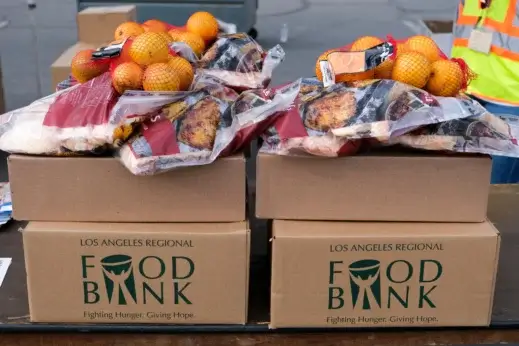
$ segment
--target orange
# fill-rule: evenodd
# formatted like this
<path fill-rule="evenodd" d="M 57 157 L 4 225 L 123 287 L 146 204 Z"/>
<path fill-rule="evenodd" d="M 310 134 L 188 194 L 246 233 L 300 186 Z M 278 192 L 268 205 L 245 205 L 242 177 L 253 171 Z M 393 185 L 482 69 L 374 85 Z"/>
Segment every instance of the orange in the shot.
<path fill-rule="evenodd" d="M 121 24 L 120 24 L 115 31 L 115 33 L 114 37 L 116 41 L 125 39 L 129 37 L 134 37 L 144 33 L 144 30 L 140 24 L 135 22 L 126 22 Z"/>
<path fill-rule="evenodd" d="M 169 47 L 167 41 L 163 38 L 161 34 L 152 32 L 147 32 L 135 38 L 130 47 L 129 53 L 132 60 L 140 65 L 146 66 L 155 63 L 166 63 L 169 59 Z"/>
<path fill-rule="evenodd" d="M 193 80 L 194 76 L 194 72 L 193 68 L 189 62 L 189 61 L 181 57 L 177 56 L 172 56 L 169 61 L 168 64 L 175 72 L 179 78 L 180 82 L 180 90 L 188 90 Z"/>
<path fill-rule="evenodd" d="M 423 54 L 416 52 L 407 52 L 398 56 L 394 64 L 392 75 L 392 79 L 418 88 L 422 88 L 427 84 L 431 71 L 431 64 L 427 58 Z"/>
<path fill-rule="evenodd" d="M 433 39 L 427 36 L 417 35 L 418 36 L 413 36 L 409 38 L 406 42 L 406 47 L 409 51 L 413 51 L 418 52 L 422 54 L 432 63 L 440 59 L 440 51 L 438 47 Z"/>
<path fill-rule="evenodd" d="M 189 46 L 190 46 L 194 53 L 198 56 L 202 55 L 205 49 L 205 43 L 203 39 L 198 35 L 191 32 L 185 32 L 180 34 L 178 39 L 177 42 L 181 42 L 185 43 Z"/>
<path fill-rule="evenodd" d="M 394 65 L 394 60 L 390 59 L 388 59 L 374 69 L 374 78 L 381 79 L 391 79 L 393 69 Z"/>
<path fill-rule="evenodd" d="M 364 36 L 359 38 L 355 41 L 353 43 L 350 50 L 353 51 L 363 51 L 382 43 L 384 42 L 380 39 L 376 37 L 372 36 Z"/>
<path fill-rule="evenodd" d="M 397 56 L 406 52 L 409 51 L 409 50 L 405 42 L 401 43 L 397 43 Z"/>
<path fill-rule="evenodd" d="M 158 34 L 159 34 L 166 40 L 168 44 L 170 44 L 175 41 L 173 39 L 171 36 L 168 32 L 158 32 Z"/>
<path fill-rule="evenodd" d="M 198 35 L 206 42 L 211 42 L 217 37 L 219 29 L 217 20 L 211 13 L 207 12 L 197 12 L 190 16 L 186 24 L 187 30 Z"/>
<path fill-rule="evenodd" d="M 180 80 L 173 69 L 166 63 L 157 63 L 151 65 L 145 70 L 143 78 L 143 84 L 144 90 L 149 91 L 176 91 L 180 90 Z"/>
<path fill-rule="evenodd" d="M 137 90 L 142 89 L 142 83 L 144 70 L 139 65 L 133 62 L 126 62 L 117 66 L 114 70 L 112 74 L 112 83 L 114 87 L 118 93 L 123 94 L 127 90 Z"/>
<path fill-rule="evenodd" d="M 452 97 L 458 94 L 462 86 L 464 75 L 462 70 L 458 63 L 448 60 L 438 60 L 432 64 L 431 68 L 432 72 L 425 89 L 432 94 L 437 96 Z"/>
<path fill-rule="evenodd" d="M 154 19 L 150 19 L 143 23 L 142 26 L 145 32 L 167 32 L 168 28 L 167 24 L 159 20 Z"/>
<path fill-rule="evenodd" d="M 116 61 L 119 63 L 132 61 L 131 56 L 130 58 L 129 52 L 131 44 L 131 42 L 127 42 L 124 44 L 119 56 Z M 114 45 L 119 44 L 123 41 L 121 40 L 114 40 L 116 41 L 112 41 L 109 45 Z"/>
<path fill-rule="evenodd" d="M 80 83 L 84 83 L 108 71 L 109 67 L 109 61 L 96 61 L 92 60 L 92 53 L 95 51 L 92 49 L 86 49 L 78 52 L 73 58 L 71 62 L 71 73 L 74 78 Z"/>
<path fill-rule="evenodd" d="M 173 41 L 179 41 L 179 40 L 181 36 L 185 31 L 177 28 L 174 28 L 170 30 L 169 29 L 168 34 L 172 37 Z"/>

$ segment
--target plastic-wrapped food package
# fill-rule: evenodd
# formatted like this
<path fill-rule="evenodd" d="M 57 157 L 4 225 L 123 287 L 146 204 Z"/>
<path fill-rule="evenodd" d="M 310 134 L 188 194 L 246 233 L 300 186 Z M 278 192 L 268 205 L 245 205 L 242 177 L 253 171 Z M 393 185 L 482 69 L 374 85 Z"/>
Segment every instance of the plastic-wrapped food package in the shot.
<path fill-rule="evenodd" d="M 392 80 L 377 80 L 371 82 L 353 83 L 351 87 L 338 87 L 341 91 L 349 93 L 355 98 L 357 106 L 356 111 L 349 116 L 343 123 L 330 130 L 335 136 L 349 139 L 372 138 L 383 140 L 409 132 L 421 126 L 472 116 L 478 116 L 484 113 L 485 109 L 476 102 L 466 97 L 455 98 L 451 97 L 436 97 L 423 90 Z"/>
<path fill-rule="evenodd" d="M 264 143 L 260 151 L 282 155 L 286 155 L 306 153 L 319 156 L 326 156 L 330 157 L 355 154 L 359 148 L 361 142 L 357 140 L 351 141 L 345 138 L 339 138 L 332 135 L 329 130 L 337 125 L 341 120 L 344 114 L 346 116 L 356 108 L 354 101 L 349 94 L 336 94 L 319 102 L 319 97 L 328 89 L 323 87 L 321 82 L 314 78 L 306 78 L 282 87 L 273 89 L 272 92 L 279 95 L 297 93 L 294 103 L 278 114 L 271 125 L 262 135 Z"/>
<path fill-rule="evenodd" d="M 164 104 L 159 110 L 153 112 L 142 125 L 140 131 L 121 147 L 118 154 L 124 165 L 135 175 L 150 175 L 181 167 L 209 164 L 219 157 L 232 154 L 241 150 L 276 116 L 278 111 L 285 109 L 292 103 L 298 93 L 288 92 L 280 94 L 270 93 L 258 90 L 247 91 L 239 95 L 233 90 L 220 84 L 211 84 L 206 81 L 206 86 L 201 89 L 183 93 L 174 100 Z M 146 95 L 139 100 L 145 102 Z M 126 99 L 125 95 L 120 100 Z"/>
<path fill-rule="evenodd" d="M 436 98 L 424 91 L 392 80 L 374 80 L 351 83 L 342 83 L 324 87 L 316 78 L 304 79 L 276 91 L 282 94 L 286 88 L 297 88 L 298 96 L 293 105 L 275 120 L 274 124 L 263 135 L 265 143 L 262 151 L 286 155 L 300 151 L 321 156 L 331 156 L 352 155 L 357 151 L 363 139 L 376 139 L 381 141 L 410 132 L 422 126 L 482 114 L 486 111 L 478 103 L 466 98 Z"/>
<path fill-rule="evenodd" d="M 99 153 L 126 139 L 133 130 L 133 125 L 122 126 L 123 119 L 111 117 L 112 109 L 116 103 L 119 96 L 112 87 L 113 86 L 108 72 L 87 82 L 56 93 L 36 101 L 26 107 L 9 112 L 0 116 L 0 150 L 12 153 L 55 155 L 66 155 L 84 153 Z"/>
<path fill-rule="evenodd" d="M 519 135 L 519 127 L 516 119 L 512 116 L 497 116 L 486 112 L 481 115 L 448 121 L 423 127 L 412 132 L 392 139 L 384 144 L 398 144 L 413 148 L 425 150 L 444 151 L 467 153 L 477 153 L 504 156 L 519 157 L 519 148 L 517 139 Z"/>
<path fill-rule="evenodd" d="M 197 64 L 197 74 L 203 74 L 216 77 L 223 81 L 226 85 L 240 91 L 250 89 L 263 88 L 267 87 L 270 82 L 274 69 L 284 60 L 285 52 L 278 44 L 267 52 L 264 52 L 263 48 L 247 34 L 241 33 L 237 34 L 221 35 L 217 40 L 205 53 Z"/>

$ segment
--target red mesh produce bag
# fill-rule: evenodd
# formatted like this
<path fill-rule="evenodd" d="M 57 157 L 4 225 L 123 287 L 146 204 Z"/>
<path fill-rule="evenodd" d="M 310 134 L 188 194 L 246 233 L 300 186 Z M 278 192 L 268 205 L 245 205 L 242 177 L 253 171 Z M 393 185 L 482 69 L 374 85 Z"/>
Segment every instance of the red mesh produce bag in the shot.
<path fill-rule="evenodd" d="M 157 101 L 154 105 L 160 107 L 151 107 L 139 132 L 120 148 L 119 155 L 124 165 L 135 175 L 150 175 L 181 167 L 209 164 L 221 156 L 230 155 L 243 149 L 258 133 L 263 130 L 279 110 L 285 109 L 292 101 L 289 92 L 281 95 L 265 93 L 260 90 L 247 91 L 239 95 L 233 90 L 224 86 L 205 75 L 204 79 L 198 79 L 195 84 L 198 89 L 189 92 L 165 94 L 164 102 Z M 122 114 L 135 113 L 135 107 L 150 105 L 148 98 L 154 96 L 136 92 L 133 96 L 125 94 L 120 100 Z"/>

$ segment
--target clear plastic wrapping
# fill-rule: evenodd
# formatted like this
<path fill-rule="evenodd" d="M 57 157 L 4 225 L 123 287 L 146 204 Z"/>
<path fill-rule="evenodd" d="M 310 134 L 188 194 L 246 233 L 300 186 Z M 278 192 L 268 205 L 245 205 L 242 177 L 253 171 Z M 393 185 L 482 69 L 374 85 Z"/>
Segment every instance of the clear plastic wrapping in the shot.
<path fill-rule="evenodd" d="M 161 107 L 150 107 L 148 115 L 139 130 L 119 151 L 120 158 L 125 166 L 135 175 L 150 175 L 181 167 L 209 164 L 219 157 L 230 155 L 243 149 L 274 119 L 278 111 L 285 109 L 292 103 L 296 93 L 269 94 L 262 90 L 245 91 L 240 96 L 233 90 L 218 83 L 212 78 L 206 76 L 194 83 L 200 88 L 189 92 L 173 94 L 164 98 Z M 131 104 L 139 107 L 152 104 L 146 100 L 148 96 L 144 94 L 130 97 L 125 94 L 120 100 L 120 104 L 125 104 L 123 114 L 135 113 Z M 162 102 L 158 101 L 153 106 L 157 106 Z"/>

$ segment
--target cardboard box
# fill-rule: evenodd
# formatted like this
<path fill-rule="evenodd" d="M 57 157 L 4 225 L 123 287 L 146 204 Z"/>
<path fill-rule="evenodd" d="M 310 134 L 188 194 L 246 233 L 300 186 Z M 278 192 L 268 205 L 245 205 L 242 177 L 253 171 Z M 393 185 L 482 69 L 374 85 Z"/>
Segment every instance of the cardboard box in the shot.
<path fill-rule="evenodd" d="M 209 165 L 184 168 L 153 176 L 133 176 L 116 158 L 69 157 L 65 158 L 12 155 L 8 157 L 9 180 L 11 185 L 13 209 L 13 217 L 18 220 L 39 221 L 127 222 L 229 222 L 245 220 L 246 210 L 246 190 L 245 158 L 243 154 L 221 159 Z"/>
<path fill-rule="evenodd" d="M 78 13 L 77 17 L 78 37 L 77 41 L 95 45 L 101 45 L 113 41 L 115 31 L 120 24 L 129 21 L 136 21 L 136 5 L 126 5 L 124 6 L 99 6 L 89 7 Z"/>
<path fill-rule="evenodd" d="M 24 231 L 23 235 L 31 322 L 105 323 L 157 323 L 180 324 L 245 324 L 247 319 L 249 260 L 249 232 L 247 223 L 163 224 L 53 223 L 31 222 Z"/>
<path fill-rule="evenodd" d="M 273 243 L 271 313 L 271 327 L 381 327 L 488 326 L 490 322 L 499 252 L 500 236 L 491 223 L 385 223 L 349 222 L 283 221 L 273 220 Z"/>
<path fill-rule="evenodd" d="M 51 70 L 52 90 L 55 91 L 57 85 L 61 82 L 65 80 L 70 76 L 71 70 L 71 63 L 74 56 L 80 51 L 86 49 L 93 49 L 98 48 L 94 45 L 85 43 L 78 42 L 64 51 L 50 67 Z"/>
<path fill-rule="evenodd" d="M 257 170 L 257 189 L 256 214 L 258 218 L 277 219 L 383 221 L 477 222 L 485 221 L 490 183 L 491 159 L 486 156 L 464 156 L 408 153 L 396 154 L 376 154 L 337 158 L 324 158 L 308 156 L 287 157 L 260 153 L 258 157 Z"/>

